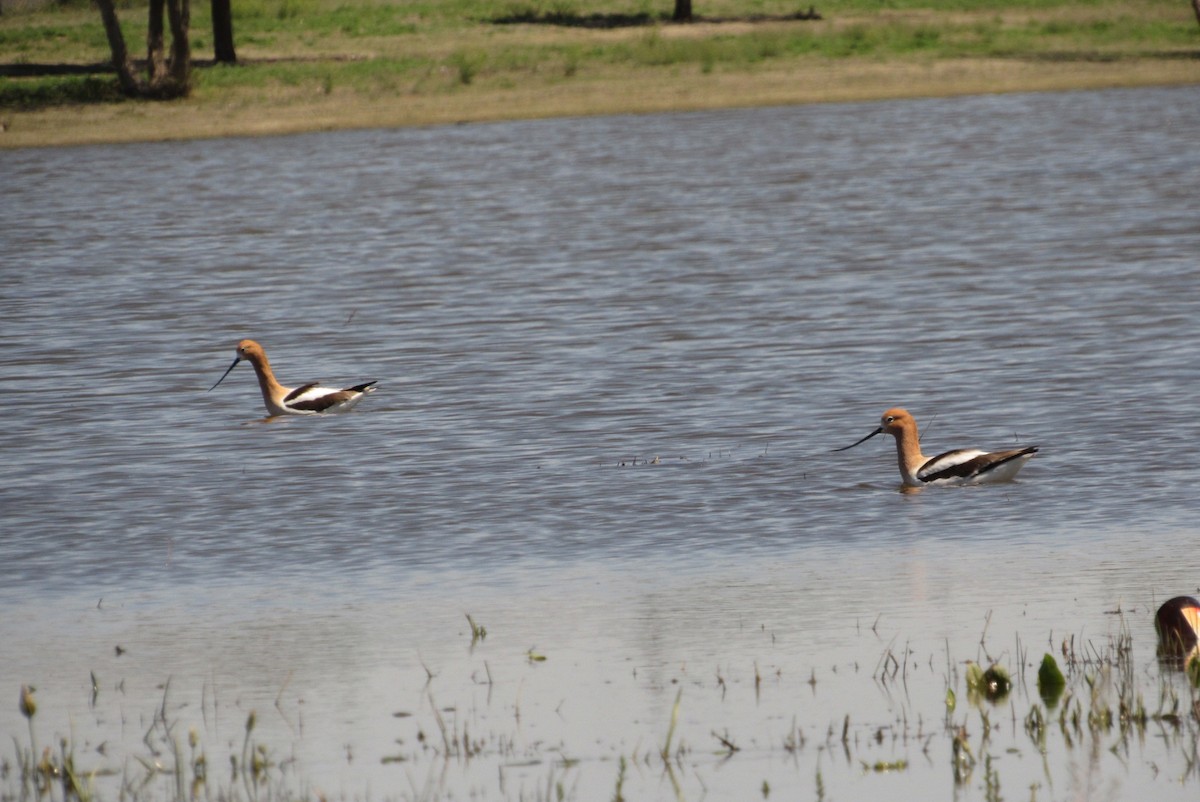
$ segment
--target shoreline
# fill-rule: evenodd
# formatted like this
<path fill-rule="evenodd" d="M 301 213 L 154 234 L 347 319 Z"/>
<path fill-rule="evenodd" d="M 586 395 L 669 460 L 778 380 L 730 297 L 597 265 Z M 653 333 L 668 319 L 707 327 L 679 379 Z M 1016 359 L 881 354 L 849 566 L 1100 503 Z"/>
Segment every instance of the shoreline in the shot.
<path fill-rule="evenodd" d="M 62 106 L 30 111 L 3 109 L 0 150 L 34 147 L 62 147 L 295 134 L 354 129 L 419 127 L 569 117 L 683 112 L 754 107 L 895 100 L 974 95 L 1191 85 L 1200 86 L 1200 72 L 1191 58 L 1124 58 L 1108 61 L 963 58 L 928 60 L 802 60 L 751 71 L 603 70 L 537 85 L 509 86 L 479 83 L 440 93 L 404 93 L 374 98 L 349 90 L 322 91 L 315 87 L 294 87 L 272 93 L 200 93 L 184 101 L 112 103 Z"/>

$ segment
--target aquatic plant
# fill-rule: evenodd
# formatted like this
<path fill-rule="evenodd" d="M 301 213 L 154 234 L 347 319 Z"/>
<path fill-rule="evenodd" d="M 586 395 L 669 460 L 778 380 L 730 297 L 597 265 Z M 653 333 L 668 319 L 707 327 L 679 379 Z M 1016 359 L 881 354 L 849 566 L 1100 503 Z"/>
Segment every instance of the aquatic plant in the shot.
<path fill-rule="evenodd" d="M 913 774 L 923 766 L 950 767 L 950 780 L 957 788 L 975 783 L 986 800 L 1013 796 L 1009 754 L 1031 746 L 1038 754 L 1049 786 L 1063 755 L 1100 744 L 1124 762 L 1150 739 L 1164 771 L 1169 761 L 1172 782 L 1200 784 L 1200 693 L 1168 665 L 1159 673 L 1136 670 L 1128 632 L 1102 641 L 1064 640 L 1068 662 L 1065 672 L 1050 653 L 1040 660 L 1036 690 L 1010 678 L 1023 676 L 1024 650 L 989 658 L 989 664 L 954 659 L 947 648 L 945 675 L 928 658 L 928 670 L 946 691 L 917 694 L 930 709 L 909 711 L 905 684 L 915 689 L 929 677 L 908 650 L 888 647 L 872 675 L 873 685 L 891 700 L 904 699 L 899 717 L 878 722 L 848 712 L 821 723 L 806 719 L 803 708 L 793 712 L 786 730 L 767 740 L 703 719 L 703 705 L 697 705 L 695 721 L 682 716 L 683 685 L 676 687 L 663 737 L 614 753 L 615 777 L 602 767 L 614 801 L 642 797 L 640 783 L 658 779 L 678 796 L 690 798 L 689 784 L 703 784 L 706 760 L 741 761 L 747 755 L 775 752 L 793 762 L 811 761 L 816 799 L 828 797 L 847 769 L 857 774 Z M 264 709 L 248 710 L 236 736 L 225 739 L 226 755 L 209 750 L 204 727 L 178 718 L 190 705 L 172 704 L 173 684 L 167 678 L 141 741 L 145 750 L 94 752 L 70 737 L 54 736 L 54 748 L 41 749 L 44 723 L 32 685 L 23 686 L 16 702 L 30 729 L 18 740 L 15 772 L 0 775 L 0 801 L 97 802 L 125 799 L 166 802 L 218 799 L 228 802 L 281 802 L 311 798 L 293 760 L 279 759 L 279 746 L 264 729 Z M 504 773 L 521 772 L 525 784 L 515 793 L 502 786 L 496 798 L 567 800 L 607 758 L 568 756 L 568 743 L 524 739 L 521 729 L 542 730 L 543 721 L 531 721 L 519 691 L 511 707 L 515 731 L 481 730 L 460 699 L 439 703 L 447 673 L 427 671 L 418 711 L 392 714 L 415 726 L 415 741 L 399 737 L 378 763 L 441 778 L 490 759 Z M 756 660 L 741 673 L 727 666 L 691 682 L 736 705 L 739 699 L 770 703 L 778 686 Z M 550 676 L 542 655 L 532 649 L 514 652 L 510 665 L 526 671 L 522 684 Z M 456 787 L 440 779 L 428 789 L 414 789 L 414 799 L 459 798 Z M 713 737 L 719 748 L 693 753 L 684 739 L 697 725 Z M 469 677 L 468 688 L 486 685 L 489 702 L 495 684 L 486 663 Z M 793 791 L 774 776 L 756 780 L 763 793 L 781 797 Z M 808 738 L 816 727 L 825 732 L 810 751 Z M 227 773 L 212 770 L 217 755 L 230 766 Z M 1011 714 L 1016 745 L 1001 723 Z M 101 685 L 92 675 L 88 692 L 95 698 Z M 802 673 L 794 684 L 817 690 Z M 965 688 L 969 706 L 957 704 Z M 483 628 L 468 615 L 473 633 Z M 473 674 L 486 669 L 487 683 Z M 1143 701 L 1157 691 L 1156 704 Z M 276 708 L 289 684 L 283 682 Z M 527 767 L 542 766 L 532 778 Z M 840 778 L 829 773 L 843 766 Z"/>
<path fill-rule="evenodd" d="M 660 754 L 665 764 L 669 763 L 670 757 L 671 745 L 678 722 L 682 692 L 682 688 L 680 688 L 677 693 L 675 701 L 673 705 L 670 721 L 665 741 Z"/>
<path fill-rule="evenodd" d="M 1039 668 L 1037 682 L 1038 691 L 1047 708 L 1053 708 L 1061 697 L 1066 685 L 1066 681 L 1056 662 L 1051 654 L 1046 653 Z"/>
<path fill-rule="evenodd" d="M 480 641 L 486 638 L 487 632 L 485 627 L 476 623 L 469 613 L 465 615 L 471 630 L 471 646 L 473 647 Z"/>

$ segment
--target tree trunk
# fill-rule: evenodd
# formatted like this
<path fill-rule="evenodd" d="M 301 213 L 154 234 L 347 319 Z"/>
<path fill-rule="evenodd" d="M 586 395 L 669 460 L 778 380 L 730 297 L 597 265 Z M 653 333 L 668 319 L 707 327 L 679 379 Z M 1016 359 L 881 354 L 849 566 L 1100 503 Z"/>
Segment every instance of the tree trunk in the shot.
<path fill-rule="evenodd" d="M 237 62 L 234 44 L 231 10 L 231 0 L 211 0 L 211 11 L 213 31 L 215 62 L 232 64 Z"/>
<path fill-rule="evenodd" d="M 693 20 L 692 0 L 675 0 L 673 20 L 677 22 L 684 22 Z M 1200 0 L 1195 0 L 1196 2 L 1200 2 Z"/>
<path fill-rule="evenodd" d="M 147 53 L 149 77 L 149 83 L 153 86 L 159 86 L 166 78 L 166 58 L 164 50 L 164 16 L 165 0 L 150 0 L 147 39 Z"/>
<path fill-rule="evenodd" d="M 99 8 L 112 55 L 113 66 L 116 71 L 120 87 L 123 93 L 129 96 L 136 96 L 142 93 L 141 83 L 134 74 L 115 9 L 112 0 L 96 0 Z"/>
<path fill-rule="evenodd" d="M 1198 23 L 1200 23 L 1200 0 L 1192 0 L 1192 5 L 1197 18 Z"/>
<path fill-rule="evenodd" d="M 189 39 L 190 11 L 189 0 L 166 0 L 168 14 L 172 35 L 171 53 L 168 65 L 171 87 L 167 88 L 170 96 L 186 96 L 190 90 L 190 68 L 191 64 Z"/>
<path fill-rule="evenodd" d="M 122 92 L 131 97 L 150 97 L 164 99 L 186 96 L 190 90 L 189 0 L 150 0 L 148 38 L 147 42 L 151 82 L 142 81 L 136 73 L 128 53 L 113 0 L 96 0 L 112 54 L 112 60 Z M 164 68 L 162 10 L 165 2 L 172 35 L 170 57 Z"/>

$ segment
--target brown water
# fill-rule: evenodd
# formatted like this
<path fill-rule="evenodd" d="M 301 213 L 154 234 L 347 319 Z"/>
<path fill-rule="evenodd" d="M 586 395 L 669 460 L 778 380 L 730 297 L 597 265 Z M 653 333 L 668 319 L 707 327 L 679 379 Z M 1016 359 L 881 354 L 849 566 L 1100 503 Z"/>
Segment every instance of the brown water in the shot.
<path fill-rule="evenodd" d="M 0 208 L 0 387 L 7 410 L 0 467 L 0 732 L 27 746 L 30 733 L 15 704 L 21 683 L 37 686 L 37 743 L 73 742 L 108 800 L 147 772 L 155 713 L 164 707 L 184 750 L 192 727 L 210 758 L 210 788 L 229 786 L 228 754 L 241 755 L 248 712 L 285 785 L 341 799 L 544 799 L 611 800 L 624 758 L 626 799 L 754 799 L 902 799 L 985 799 L 987 753 L 1005 798 L 1194 800 L 1196 720 L 1123 739 L 1110 730 L 1077 742 L 1052 729 L 1045 758 L 1023 728 L 1042 652 L 1132 642 L 1133 679 L 1153 712 L 1166 692 L 1191 705 L 1187 682 L 1154 661 L 1153 608 L 1169 596 L 1200 591 L 1196 504 L 1200 309 L 1200 90 L 1187 88 L 933 100 L 131 146 L 0 152 L 5 201 Z M 1038 442 L 1043 450 L 1011 485 L 901 494 L 891 443 L 879 438 L 841 455 L 891 405 L 906 405 L 923 425 L 925 451 Z M 260 339 L 285 384 L 381 382 L 353 414 L 266 424 L 251 369 L 241 366 L 210 394 L 240 337 Z M 1023 682 L 1000 707 L 967 705 L 963 661 L 996 659 Z M 944 699 L 951 688 L 981 765 L 956 785 Z M 659 758 L 678 694 L 679 713 L 670 772 Z M 444 761 L 444 735 L 473 743 Z M 906 656 L 904 673 L 885 679 L 889 655 Z M 905 770 L 875 773 L 862 765 L 900 760 Z M 472 645 L 466 614 L 488 631 Z M 1080 694 L 1099 667 L 1072 675 Z"/>

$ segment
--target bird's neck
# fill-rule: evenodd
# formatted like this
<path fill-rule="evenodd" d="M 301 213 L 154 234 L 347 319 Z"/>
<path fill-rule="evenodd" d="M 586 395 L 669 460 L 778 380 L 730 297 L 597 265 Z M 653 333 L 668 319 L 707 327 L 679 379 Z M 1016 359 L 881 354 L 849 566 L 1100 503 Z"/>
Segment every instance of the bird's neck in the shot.
<path fill-rule="evenodd" d="M 265 405 L 272 414 L 282 414 L 286 411 L 283 406 L 283 400 L 289 391 L 276 380 L 268 360 L 265 357 L 251 361 L 256 374 Z"/>
<path fill-rule="evenodd" d="M 916 433 L 905 430 L 896 435 L 896 443 L 899 468 L 907 484 L 917 486 L 922 484 L 915 474 L 927 460 L 921 451 L 918 437 Z"/>

